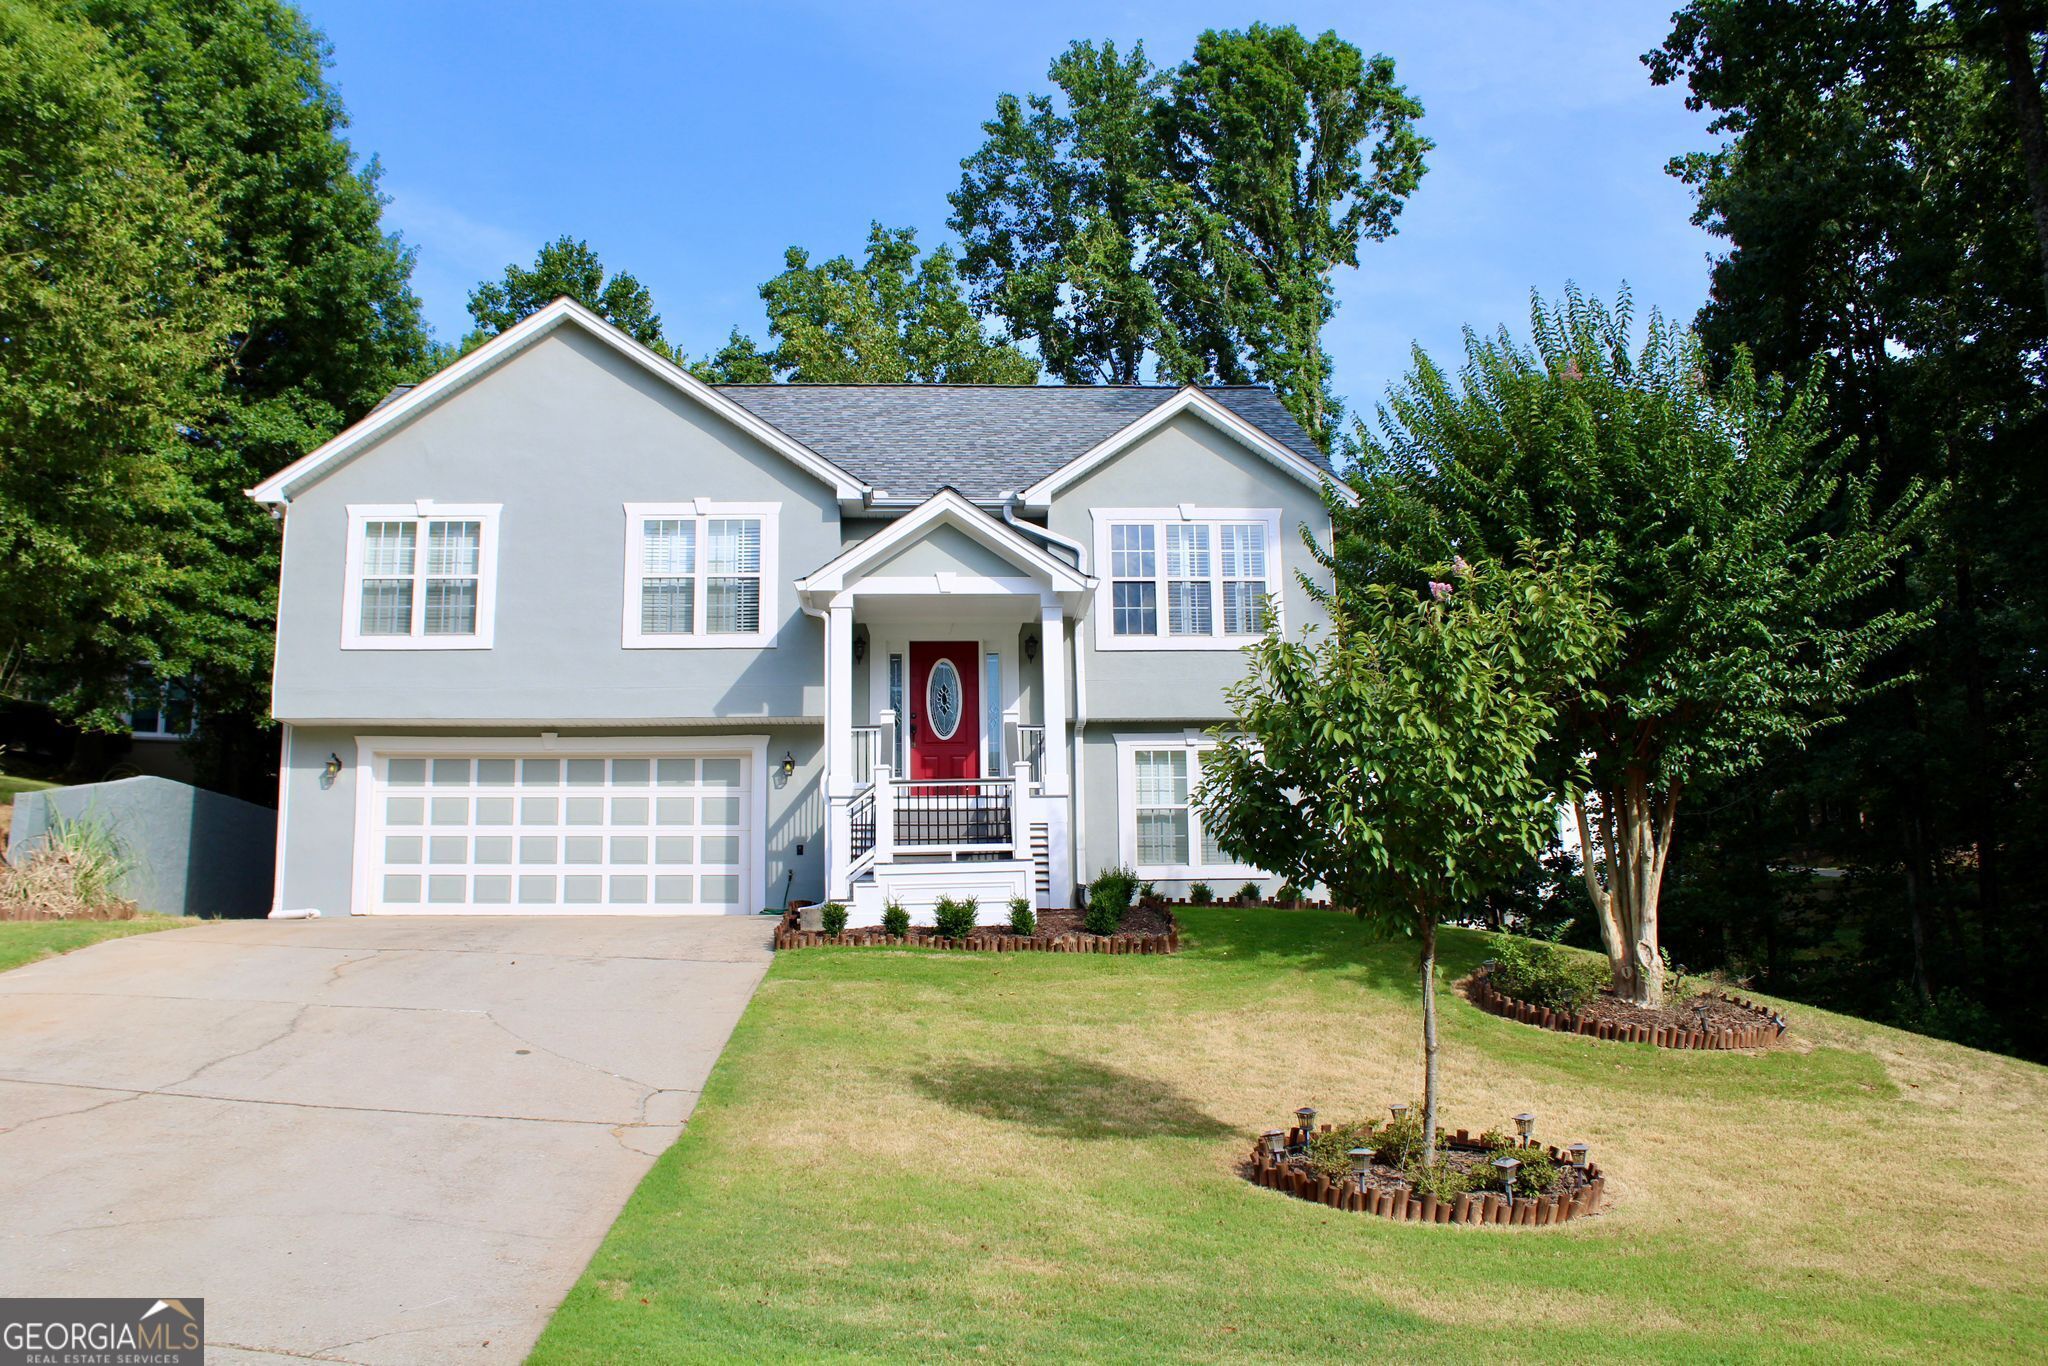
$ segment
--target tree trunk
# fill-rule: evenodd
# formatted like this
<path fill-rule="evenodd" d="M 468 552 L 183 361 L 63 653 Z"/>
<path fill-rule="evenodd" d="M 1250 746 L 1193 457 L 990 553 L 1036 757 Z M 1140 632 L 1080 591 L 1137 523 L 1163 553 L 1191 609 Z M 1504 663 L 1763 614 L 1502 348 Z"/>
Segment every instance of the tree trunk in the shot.
<path fill-rule="evenodd" d="M 2044 133 L 2042 94 L 2034 68 L 2032 34 L 2011 0 L 2005 0 L 1994 7 L 1999 44 L 2006 69 L 2007 86 L 2012 100 L 2037 240 L 2037 262 L 2042 276 L 2044 300 L 2048 300 L 2048 133 Z"/>
<path fill-rule="evenodd" d="M 1584 879 L 1599 918 L 1617 997 L 1650 1008 L 1662 1004 L 1664 974 L 1659 935 L 1661 886 L 1673 835 L 1679 790 L 1675 784 L 1661 794 L 1652 791 L 1646 771 L 1632 766 L 1625 770 L 1619 788 L 1598 792 L 1598 843 L 1583 795 L 1574 796 L 1573 806 L 1581 843 Z"/>
<path fill-rule="evenodd" d="M 1438 1118 L 1439 1062 L 1434 973 L 1436 962 L 1436 919 L 1433 909 L 1422 909 L 1422 922 L 1421 983 L 1425 1056 L 1425 1083 L 1423 1109 L 1422 1161 L 1425 1167 L 1433 1166 Z"/>

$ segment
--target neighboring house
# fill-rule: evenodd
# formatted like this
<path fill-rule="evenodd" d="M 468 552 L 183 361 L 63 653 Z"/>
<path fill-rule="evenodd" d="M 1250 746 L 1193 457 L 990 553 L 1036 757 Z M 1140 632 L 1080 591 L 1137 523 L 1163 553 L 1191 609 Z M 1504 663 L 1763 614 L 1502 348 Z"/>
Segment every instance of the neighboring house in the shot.
<path fill-rule="evenodd" d="M 1205 879 L 1223 893 L 1258 873 L 1223 859 L 1188 806 L 1206 743 L 1269 612 L 1292 634 L 1318 616 L 1296 573 L 1311 568 L 1300 529 L 1328 543 L 1323 457 L 1264 388 L 705 385 L 568 300 L 559 300 L 250 491 L 285 520 L 274 712 L 284 724 L 276 908 L 348 912 L 754 913 L 794 898 L 851 898 L 864 921 L 891 895 L 919 914 L 941 893 L 1066 905 L 1075 882 L 1118 862 L 1174 888 Z"/>

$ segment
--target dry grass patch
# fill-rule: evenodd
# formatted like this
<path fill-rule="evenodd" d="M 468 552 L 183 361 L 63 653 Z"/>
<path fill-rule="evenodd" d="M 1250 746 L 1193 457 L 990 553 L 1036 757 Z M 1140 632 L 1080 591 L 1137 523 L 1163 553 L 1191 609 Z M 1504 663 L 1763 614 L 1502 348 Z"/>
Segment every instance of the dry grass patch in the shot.
<path fill-rule="evenodd" d="M 1354 921 L 1326 913 L 1189 909 L 1180 959 L 902 954 L 814 949 L 779 959 L 728 1047 L 681 1142 L 659 1162 L 537 1347 L 538 1361 L 967 1356 L 989 1359 L 1838 1359 L 1844 1356 L 2026 1358 L 2048 1330 L 2048 1222 L 2018 1215 L 2048 1201 L 2048 1070 L 1800 1008 L 1801 1045 L 1758 1055 L 1678 1052 L 1530 1030 L 1443 995 L 1447 1120 L 1476 1131 L 1530 1108 L 1547 1141 L 1587 1140 L 1609 1177 L 1610 1213 L 1548 1230 L 1420 1228 L 1326 1210 L 1249 1186 L 1232 1169 L 1251 1138 L 1306 1100 L 1332 1119 L 1372 1114 L 1419 1091 L 1420 1042 L 1412 950 L 1367 942 Z M 1448 933 L 1443 970 L 1451 981 L 1486 956 L 1482 936 Z"/>

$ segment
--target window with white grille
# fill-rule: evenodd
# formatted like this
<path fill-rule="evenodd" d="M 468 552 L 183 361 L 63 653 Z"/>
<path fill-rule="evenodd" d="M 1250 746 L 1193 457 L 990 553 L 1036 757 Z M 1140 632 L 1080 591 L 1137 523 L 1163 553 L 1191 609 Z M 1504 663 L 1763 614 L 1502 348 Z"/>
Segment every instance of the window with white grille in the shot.
<path fill-rule="evenodd" d="M 775 625 L 775 534 L 778 505 L 728 504 L 697 500 L 686 504 L 626 504 L 625 589 L 623 643 L 636 648 L 746 646 L 772 645 Z"/>
<path fill-rule="evenodd" d="M 1203 759 L 1213 746 L 1204 740 L 1156 736 L 1117 736 L 1119 804 L 1119 859 L 1147 877 L 1196 879 L 1207 876 L 1254 877 L 1262 873 L 1227 856 L 1207 830 L 1193 796 L 1201 784 Z"/>
<path fill-rule="evenodd" d="M 498 505 L 448 505 L 425 503 L 350 507 L 343 628 L 345 649 L 489 648 L 492 638 Z"/>
<path fill-rule="evenodd" d="M 1108 611 L 1099 614 L 1098 649 L 1236 649 L 1266 633 L 1271 602 L 1278 591 L 1278 509 L 1171 509 L 1105 509 L 1096 511 L 1097 556 L 1111 582 Z"/>

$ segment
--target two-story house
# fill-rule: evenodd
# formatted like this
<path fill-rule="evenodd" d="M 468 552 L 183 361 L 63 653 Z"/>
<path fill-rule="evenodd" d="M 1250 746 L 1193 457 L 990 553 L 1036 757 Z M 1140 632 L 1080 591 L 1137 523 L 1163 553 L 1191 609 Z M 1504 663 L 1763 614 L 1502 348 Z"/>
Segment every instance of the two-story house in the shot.
<path fill-rule="evenodd" d="M 1260 874 L 1223 857 L 1190 805 L 1210 727 L 1228 719 L 1223 690 L 1245 671 L 1240 648 L 1272 625 L 1294 633 L 1314 620 L 1301 528 L 1328 543 L 1327 464 L 1265 388 L 914 386 L 710 386 L 563 299 L 372 413 L 251 492 L 285 523 L 273 711 L 284 727 L 275 908 L 339 913 L 755 913 L 795 898 L 850 898 L 862 924 L 892 895 L 921 917 L 940 893 L 1066 905 L 1075 882 L 1118 863 L 1172 888 L 1208 880 L 1221 894 Z"/>

